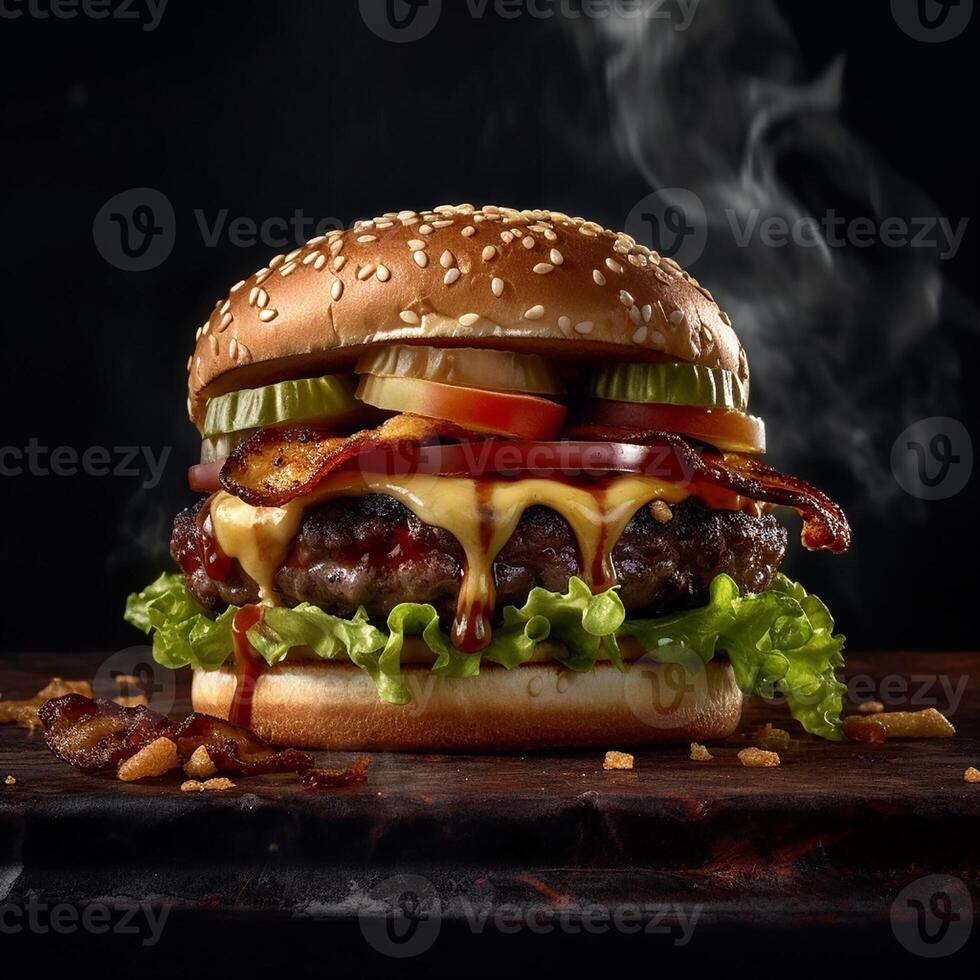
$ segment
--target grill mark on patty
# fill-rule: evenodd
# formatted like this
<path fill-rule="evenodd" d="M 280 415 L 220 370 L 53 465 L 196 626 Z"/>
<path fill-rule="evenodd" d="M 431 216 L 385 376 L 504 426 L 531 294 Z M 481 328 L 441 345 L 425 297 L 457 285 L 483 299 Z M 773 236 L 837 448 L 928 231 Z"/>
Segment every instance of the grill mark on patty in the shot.
<path fill-rule="evenodd" d="M 447 624 L 453 620 L 464 558 L 461 546 L 448 531 L 426 524 L 396 499 L 379 493 L 353 498 L 336 498 L 308 508 L 287 560 L 274 579 L 281 601 L 288 607 L 307 600 L 336 615 L 349 617 L 362 605 L 373 618 L 383 618 L 401 601 L 431 602 Z M 661 524 L 644 505 L 631 520 L 611 553 L 623 603 L 630 615 L 651 615 L 704 604 L 711 579 L 724 571 L 745 591 L 763 591 L 784 559 L 787 533 L 770 514 L 758 518 L 742 512 L 709 509 L 694 497 L 672 507 L 673 518 Z M 527 509 L 492 565 L 498 592 L 497 607 L 523 604 L 532 587 L 565 592 L 570 576 L 583 575 L 577 542 L 569 524 L 557 513 L 540 505 Z M 184 577 L 199 604 L 213 612 L 259 600 L 257 585 L 234 562 L 230 577 L 215 582 L 201 568 Z M 175 558 L 196 546 L 198 531 L 195 516 L 203 501 L 176 516 L 170 548 Z"/>

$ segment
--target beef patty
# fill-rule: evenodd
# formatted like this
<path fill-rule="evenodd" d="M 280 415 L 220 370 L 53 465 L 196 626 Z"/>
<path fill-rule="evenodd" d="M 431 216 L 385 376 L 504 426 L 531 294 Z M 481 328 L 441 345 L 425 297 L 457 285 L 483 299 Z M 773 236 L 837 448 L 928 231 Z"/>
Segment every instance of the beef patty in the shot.
<path fill-rule="evenodd" d="M 284 605 L 311 602 L 331 613 L 349 618 L 362 605 L 372 618 L 384 618 L 400 601 L 431 602 L 450 623 L 455 609 L 465 555 L 457 540 L 448 531 L 423 523 L 414 513 L 390 496 L 376 494 L 359 497 L 334 499 L 308 508 L 287 560 L 278 571 L 274 582 Z M 743 590 L 764 591 L 784 557 L 786 532 L 771 515 L 756 517 L 740 512 L 709 509 L 693 497 L 672 508 L 672 518 L 661 524 L 644 505 L 631 520 L 611 553 L 621 597 L 630 615 L 649 615 L 703 604 L 710 581 L 719 573 L 728 573 Z M 526 509 L 513 535 L 502 548 L 493 565 L 498 607 L 523 604 L 532 587 L 565 592 L 570 576 L 583 574 L 576 539 L 568 523 L 557 513 L 540 505 Z M 258 601 L 258 588 L 234 561 L 231 573 L 223 582 L 211 579 L 196 559 L 200 542 L 195 516 L 203 501 L 179 514 L 174 523 L 170 552 L 182 567 L 189 587 L 200 604 L 213 612 Z"/>

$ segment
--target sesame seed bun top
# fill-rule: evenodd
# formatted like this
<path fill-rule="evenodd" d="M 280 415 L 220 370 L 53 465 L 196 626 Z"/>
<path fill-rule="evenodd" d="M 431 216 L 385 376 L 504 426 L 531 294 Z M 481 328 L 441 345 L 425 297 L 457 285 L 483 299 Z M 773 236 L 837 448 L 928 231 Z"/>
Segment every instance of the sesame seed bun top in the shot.
<path fill-rule="evenodd" d="M 387 214 L 311 240 L 235 284 L 197 332 L 197 345 L 189 361 L 189 415 L 200 426 L 208 398 L 229 391 L 348 367 L 366 347 L 391 343 L 418 343 L 442 346 L 497 348 L 540 353 L 557 360 L 684 361 L 731 370 L 748 383 L 747 359 L 727 317 L 708 291 L 670 259 L 593 222 L 556 212 L 463 204 Z"/>

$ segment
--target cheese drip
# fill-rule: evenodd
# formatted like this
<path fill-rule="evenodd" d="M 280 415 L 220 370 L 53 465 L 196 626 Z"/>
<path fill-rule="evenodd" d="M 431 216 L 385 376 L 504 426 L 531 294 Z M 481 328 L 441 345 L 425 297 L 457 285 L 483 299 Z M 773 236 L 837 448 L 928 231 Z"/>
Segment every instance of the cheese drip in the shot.
<path fill-rule="evenodd" d="M 616 583 L 610 554 L 629 521 L 641 507 L 657 499 L 677 504 L 689 496 L 686 488 L 654 478 L 626 475 L 595 485 L 577 485 L 549 479 L 491 480 L 425 475 L 394 476 L 342 473 L 328 476 L 312 493 L 280 507 L 254 507 L 223 491 L 217 494 L 211 504 L 211 520 L 217 540 L 225 554 L 238 560 L 244 572 L 258 584 L 262 604 L 271 605 L 278 603 L 273 581 L 299 529 L 305 509 L 333 497 L 380 493 L 394 497 L 426 524 L 443 528 L 457 539 L 466 557 L 452 636 L 457 648 L 475 652 L 490 643 L 490 627 L 495 605 L 495 585 L 491 568 L 498 553 L 514 532 L 525 509 L 538 504 L 554 510 L 566 520 L 578 541 L 583 577 L 596 592 Z"/>

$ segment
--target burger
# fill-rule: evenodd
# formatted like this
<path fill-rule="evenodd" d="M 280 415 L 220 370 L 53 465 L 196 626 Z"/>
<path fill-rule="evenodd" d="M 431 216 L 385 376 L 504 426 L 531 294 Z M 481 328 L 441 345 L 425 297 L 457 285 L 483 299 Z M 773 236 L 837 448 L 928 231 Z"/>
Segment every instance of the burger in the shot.
<path fill-rule="evenodd" d="M 764 465 L 765 424 L 748 412 L 750 367 L 730 319 L 705 288 L 671 259 L 592 221 L 551 211 L 461 205 L 389 213 L 313 239 L 233 285 L 200 328 L 190 359 L 188 413 L 201 435 L 201 462 L 189 468 L 189 486 L 201 499 L 175 517 L 170 550 L 177 567 L 128 599 L 126 618 L 152 636 L 154 658 L 168 668 L 192 667 L 194 709 L 246 726 L 273 743 L 325 749 L 476 751 L 649 744 L 723 738 L 736 730 L 745 694 L 780 699 L 809 733 L 839 738 L 841 638 L 824 603 L 779 572 L 788 537 L 772 510 L 789 507 L 802 517 L 802 544 L 812 550 L 846 551 L 851 533 L 841 510 L 816 488 Z"/>

